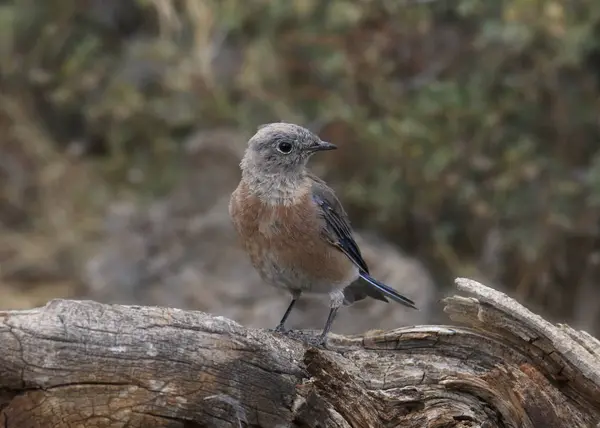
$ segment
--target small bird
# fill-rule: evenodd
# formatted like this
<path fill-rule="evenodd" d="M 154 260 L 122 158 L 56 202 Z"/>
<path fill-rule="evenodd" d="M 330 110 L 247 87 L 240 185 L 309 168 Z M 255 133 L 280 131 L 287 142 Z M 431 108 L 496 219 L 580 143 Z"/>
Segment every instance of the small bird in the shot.
<path fill-rule="evenodd" d="M 330 311 L 318 343 L 323 346 L 339 308 L 369 297 L 386 302 L 388 298 L 417 310 L 414 302 L 388 286 L 370 276 L 368 267 L 354 238 L 348 217 L 332 189 L 323 181 L 307 169 L 307 161 L 315 152 L 337 149 L 335 145 L 321 140 L 318 136 L 301 126 L 289 123 L 274 123 L 260 126 L 249 142 L 241 163 L 242 179 L 230 198 L 229 213 L 244 249 L 264 282 L 290 292 L 292 299 L 275 331 L 286 333 L 284 325 L 296 302 L 302 294 L 329 294 Z"/>

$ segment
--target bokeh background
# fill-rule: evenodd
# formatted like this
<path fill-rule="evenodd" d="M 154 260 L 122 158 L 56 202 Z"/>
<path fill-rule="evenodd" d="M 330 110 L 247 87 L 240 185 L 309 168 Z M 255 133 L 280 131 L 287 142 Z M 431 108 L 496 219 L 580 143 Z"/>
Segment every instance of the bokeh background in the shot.
<path fill-rule="evenodd" d="M 53 297 L 86 298 L 109 302 L 164 305 L 204 310 L 255 326 L 274 327 L 289 298 L 263 285 L 238 247 L 227 214 L 228 199 L 239 178 L 238 164 L 246 141 L 260 123 L 283 120 L 305 125 L 341 148 L 318 157 L 312 167 L 336 188 L 352 219 L 375 275 L 408 294 L 423 308 L 411 313 L 398 306 L 364 302 L 344 311 L 333 330 L 351 332 L 444 320 L 436 300 L 451 292 L 454 276 L 469 276 L 508 293 L 546 317 L 600 333 L 600 3 L 596 0 L 553 1 L 529 0 L 288 0 L 20 0 L 0 2 L 0 308 L 25 308 L 41 305 Z M 294 326 L 319 328 L 326 317 L 326 302 L 304 300 L 291 320 Z"/>

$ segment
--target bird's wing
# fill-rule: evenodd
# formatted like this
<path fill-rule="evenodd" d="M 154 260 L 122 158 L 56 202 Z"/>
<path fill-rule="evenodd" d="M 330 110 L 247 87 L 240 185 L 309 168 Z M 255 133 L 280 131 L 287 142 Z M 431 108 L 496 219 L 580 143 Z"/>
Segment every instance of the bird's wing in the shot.
<path fill-rule="evenodd" d="M 312 197 L 318 208 L 321 216 L 324 220 L 324 227 L 322 230 L 322 235 L 325 240 L 340 250 L 363 272 L 368 273 L 368 267 L 362 256 L 359 248 L 353 237 L 349 220 L 347 215 L 332 189 L 328 187 L 324 181 L 312 174 L 308 174 L 312 182 Z"/>
<path fill-rule="evenodd" d="M 362 256 L 359 248 L 353 237 L 349 220 L 347 215 L 332 189 L 328 187 L 326 183 L 311 173 L 309 176 L 312 181 L 312 198 L 318 207 L 320 216 L 324 219 L 324 226 L 322 230 L 322 236 L 329 243 L 344 253 L 359 269 L 359 275 L 367 284 L 352 283 L 345 291 L 346 299 L 351 302 L 362 299 L 367 296 L 387 302 L 387 296 L 397 302 L 415 309 L 417 309 L 413 301 L 401 295 L 392 288 L 376 280 L 369 275 L 368 267 Z"/>

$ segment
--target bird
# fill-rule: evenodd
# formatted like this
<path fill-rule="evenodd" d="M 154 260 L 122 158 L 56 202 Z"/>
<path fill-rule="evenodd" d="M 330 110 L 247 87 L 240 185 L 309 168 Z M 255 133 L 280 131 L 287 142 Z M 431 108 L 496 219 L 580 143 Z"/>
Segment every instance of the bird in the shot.
<path fill-rule="evenodd" d="M 327 184 L 308 169 L 307 164 L 314 153 L 338 149 L 336 145 L 322 140 L 314 133 L 299 125 L 283 122 L 262 124 L 250 139 L 240 164 L 241 180 L 231 196 L 229 204 L 229 214 L 242 246 L 263 282 L 291 293 L 291 300 L 275 331 L 286 334 L 285 323 L 301 295 L 329 295 L 329 314 L 317 343 L 323 346 L 340 307 L 347 306 L 368 297 L 385 302 L 389 299 L 411 308 L 418 309 L 414 302 L 391 287 L 373 278 L 354 238 L 349 218 L 335 193 Z"/>

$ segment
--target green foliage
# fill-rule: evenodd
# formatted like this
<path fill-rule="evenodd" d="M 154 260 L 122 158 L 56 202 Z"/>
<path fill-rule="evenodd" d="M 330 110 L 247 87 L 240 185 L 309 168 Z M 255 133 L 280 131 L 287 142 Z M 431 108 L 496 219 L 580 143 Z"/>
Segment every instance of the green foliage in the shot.
<path fill-rule="evenodd" d="M 108 182 L 142 193 L 162 193 L 177 176 L 177 158 L 182 138 L 195 128 L 228 124 L 252 131 L 258 124 L 273 120 L 286 120 L 319 126 L 322 134 L 343 146 L 343 156 L 322 158 L 358 225 L 378 228 L 405 248 L 425 258 L 444 277 L 470 272 L 482 263 L 479 255 L 487 251 L 489 232 L 500 229 L 501 247 L 496 256 L 496 280 L 516 285 L 523 296 L 538 296 L 538 302 L 563 311 L 563 303 L 550 301 L 547 282 L 557 285 L 551 289 L 569 298 L 570 291 L 559 286 L 581 282 L 580 273 L 564 268 L 572 237 L 585 237 L 589 250 L 577 253 L 584 260 L 591 256 L 597 234 L 600 199 L 600 133 L 598 125 L 600 70 L 600 3 L 594 0 L 573 2 L 514 0 L 487 2 L 470 0 L 400 1 L 291 0 L 286 2 L 216 0 L 146 1 L 117 0 L 84 2 L 48 0 L 44 2 L 21 1 L 1 9 L 0 20 L 13 22 L 12 46 L 2 46 L 2 75 L 12 86 L 12 96 L 24 101 L 58 146 L 77 141 L 90 153 L 102 153 L 96 162 Z"/>

